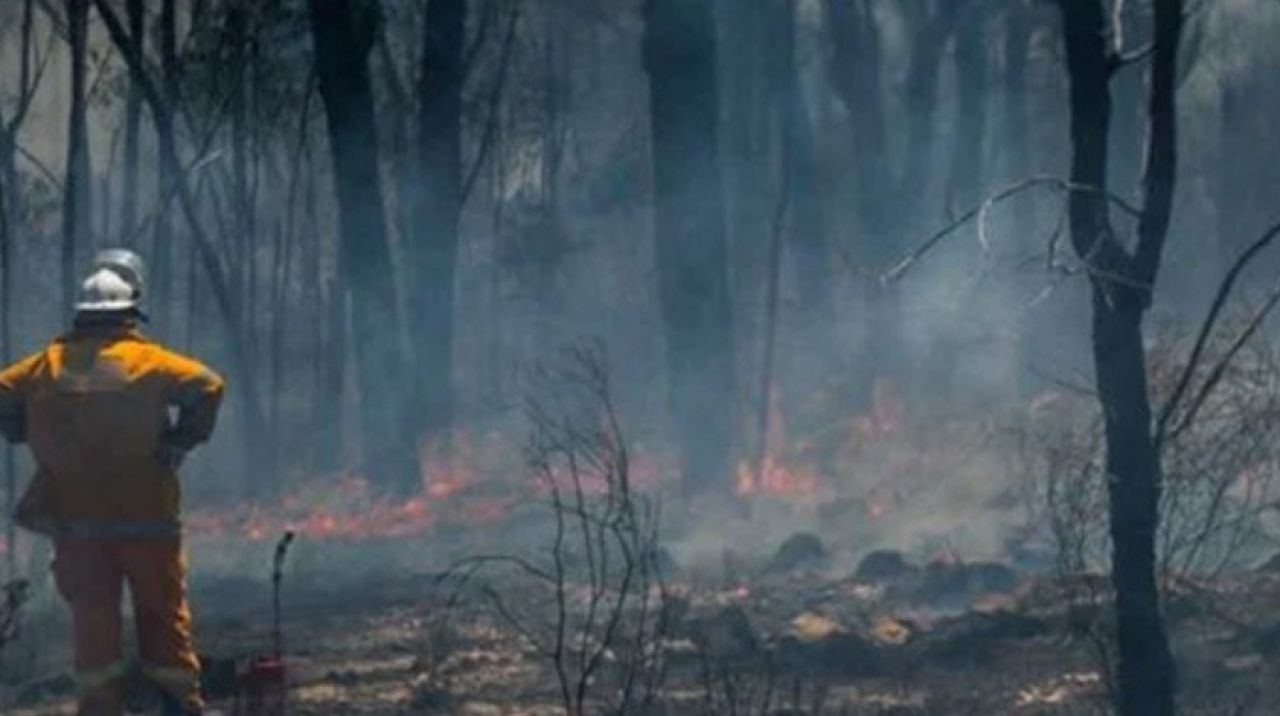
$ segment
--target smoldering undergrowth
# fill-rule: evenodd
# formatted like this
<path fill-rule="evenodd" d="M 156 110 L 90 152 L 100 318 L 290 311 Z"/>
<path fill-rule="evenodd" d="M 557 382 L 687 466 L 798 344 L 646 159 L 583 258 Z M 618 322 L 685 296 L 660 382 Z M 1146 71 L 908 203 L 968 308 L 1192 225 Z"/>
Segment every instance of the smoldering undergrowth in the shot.
<path fill-rule="evenodd" d="M 1179 422 L 1162 443 L 1161 527 L 1158 546 L 1161 570 L 1169 578 L 1203 578 L 1216 576 L 1230 568 L 1244 566 L 1275 540 L 1266 530 L 1266 517 L 1276 509 L 1280 477 L 1280 357 L 1274 344 L 1257 337 L 1241 348 L 1231 361 L 1221 361 L 1245 326 L 1243 320 L 1232 320 L 1208 346 L 1205 360 L 1193 370 L 1198 383 L 1213 377 L 1215 386 L 1199 405 L 1193 420 Z M 1032 403 L 1029 419 L 1017 428 L 1019 470 L 1030 487 L 1029 524 L 1037 526 L 1038 537 L 1051 547 L 1057 571 L 1068 575 L 1106 568 L 1108 561 L 1107 513 L 1101 417 L 1091 395 L 1078 389 L 1056 391 Z M 1188 363 L 1179 356 L 1186 339 L 1173 327 L 1158 333 L 1149 352 L 1152 396 L 1158 401 L 1166 399 Z"/>
<path fill-rule="evenodd" d="M 660 507 L 656 499 L 634 490 L 630 451 L 615 404 L 603 347 L 595 343 L 567 349 L 560 364 L 536 369 L 538 388 L 525 406 L 531 430 L 526 452 L 526 473 L 545 502 L 551 538 L 526 554 L 509 553 L 477 555 L 459 560 L 440 579 L 454 583 L 458 591 L 469 586 L 480 590 L 497 616 L 517 632 L 554 672 L 559 700 L 566 714 L 580 716 L 589 713 L 629 714 L 647 712 L 659 698 L 668 671 L 664 643 L 671 615 L 659 543 Z"/>

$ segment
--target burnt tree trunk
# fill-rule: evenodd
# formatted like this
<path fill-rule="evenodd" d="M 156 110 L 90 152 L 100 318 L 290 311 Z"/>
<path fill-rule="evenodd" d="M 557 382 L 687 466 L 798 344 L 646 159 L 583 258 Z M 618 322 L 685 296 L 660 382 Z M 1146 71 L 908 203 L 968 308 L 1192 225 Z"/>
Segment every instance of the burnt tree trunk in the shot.
<path fill-rule="evenodd" d="M 833 46 L 829 73 L 834 87 L 850 116 L 855 149 L 856 204 L 859 230 L 855 265 L 867 315 L 868 339 L 859 349 L 859 371 L 854 402 L 866 408 L 877 383 L 902 378 L 897 367 L 903 364 L 902 334 L 904 329 L 898 285 L 881 283 L 878 277 L 900 253 L 905 238 L 915 230 L 933 171 L 939 68 L 961 12 L 973 0 L 950 0 L 912 5 L 921 12 L 915 19 L 903 98 L 906 115 L 902 158 L 895 163 L 890 156 L 887 97 L 883 74 L 883 43 L 872 3 L 867 0 L 825 0 L 824 6 Z"/>
<path fill-rule="evenodd" d="M 66 0 L 66 9 L 70 50 L 71 80 L 71 94 L 65 174 L 61 257 L 63 313 L 69 317 L 73 311 L 78 279 L 78 253 L 89 246 L 91 211 L 91 171 L 87 119 L 87 65 L 89 10 L 89 0 Z"/>
<path fill-rule="evenodd" d="M 431 0 L 427 8 L 423 42 L 417 141 L 417 173 L 421 180 L 412 205 L 413 231 L 409 246 L 414 280 L 407 287 L 412 319 L 412 349 L 418 368 L 416 376 L 423 429 L 432 434 L 450 428 L 453 417 L 452 361 L 455 305 L 455 279 L 462 198 L 461 133 L 462 92 L 465 72 L 463 55 L 467 10 L 467 0 Z"/>
<path fill-rule="evenodd" d="M 984 163 L 984 143 L 987 125 L 987 39 L 985 33 L 985 18 L 982 13 L 976 13 L 966 19 L 965 27 L 956 32 L 955 55 L 958 109 L 948 182 L 949 205 L 953 214 L 963 211 L 977 202 L 983 194 L 985 170 Z"/>
<path fill-rule="evenodd" d="M 1119 711 L 1126 716 L 1168 716 L 1174 712 L 1175 669 L 1161 615 L 1156 570 L 1156 544 L 1161 468 L 1148 391 L 1142 322 L 1151 299 L 1169 223 L 1176 164 L 1174 91 L 1176 59 L 1182 24 L 1182 0 L 1155 1 L 1155 47 L 1150 81 L 1147 161 L 1143 182 L 1145 194 L 1135 248 L 1130 252 L 1114 235 L 1105 197 L 1093 191 L 1072 193 L 1070 209 L 1071 240 L 1078 255 L 1091 266 L 1095 376 L 1105 423 L 1106 460 L 1118 648 Z M 1108 134 L 1111 110 L 1109 84 L 1117 59 L 1107 46 L 1107 22 L 1102 0 L 1061 0 L 1070 84 L 1072 159 L 1071 181 L 1104 192 L 1107 186 Z"/>
<path fill-rule="evenodd" d="M 153 319 L 163 335 L 176 336 L 176 325 L 173 319 L 173 275 L 176 269 L 169 207 L 171 202 L 163 195 L 158 204 L 153 228 L 150 278 L 151 296 L 149 303 Z M 162 0 L 158 28 L 160 59 L 161 90 L 168 108 L 178 107 L 180 71 L 178 66 L 176 0 Z M 170 192 L 173 180 L 171 165 L 175 159 L 162 154 L 158 155 L 156 170 L 157 184 L 161 192 Z"/>
<path fill-rule="evenodd" d="M 364 471 L 391 491 L 407 493 L 419 488 L 414 446 L 409 423 L 409 400 L 401 344 L 401 323 L 390 258 L 379 170 L 374 102 L 367 61 L 375 40 L 378 17 L 377 3 L 360 0 L 310 0 L 310 9 L 316 77 L 325 109 L 340 217 L 341 265 L 352 306 L 352 335 L 356 354 Z"/>
<path fill-rule="evenodd" d="M 1030 127 L 1027 76 L 1032 28 L 1031 10 L 1025 0 L 1019 0 L 1007 5 L 1004 26 L 1004 36 L 1001 50 L 1002 58 L 1003 98 L 1001 126 L 1002 171 L 1007 183 L 1027 178 L 1031 170 L 1033 148 L 1030 143 Z M 1027 242 L 1033 229 L 1034 213 L 1026 202 L 1019 202 L 1008 210 L 1013 216 L 1013 232 L 1019 242 Z M 1030 247 L 1028 242 L 1019 245 Z"/>
<path fill-rule="evenodd" d="M 1272 205 L 1256 200 L 1260 196 L 1274 196 L 1280 193 L 1280 164 L 1274 160 L 1280 152 L 1280 138 L 1275 131 L 1275 112 L 1280 101 L 1274 81 L 1275 73 L 1280 72 L 1280 59 L 1269 61 L 1260 72 L 1221 80 L 1221 102 L 1218 129 L 1218 154 L 1209 180 L 1214 192 L 1217 240 L 1216 257 L 1227 265 L 1245 249 L 1241 240 L 1261 234 L 1273 219 Z M 1273 261 L 1267 269 L 1277 265 Z M 1258 275 L 1268 275 L 1265 270 Z"/>
<path fill-rule="evenodd" d="M 814 127 L 804 81 L 802 34 L 796 4 L 788 0 L 782 1 L 776 25 L 787 40 L 775 43 L 785 48 L 782 79 L 784 112 L 781 170 L 787 174 L 773 203 L 776 213 L 775 230 L 785 231 L 787 253 L 797 302 L 791 329 L 777 332 L 771 340 L 777 355 L 785 357 L 788 366 L 769 371 L 789 376 L 782 392 L 771 400 L 792 420 L 811 419 L 813 396 L 830 388 L 832 376 L 845 371 L 838 357 L 846 354 L 837 343 L 837 324 L 832 276 L 832 254 L 824 206 L 823 167 L 816 148 Z M 776 319 L 778 298 L 775 294 L 765 315 Z M 789 346 L 804 346 L 803 351 L 788 350 L 776 342 L 787 338 Z M 760 407 L 772 410 L 767 398 Z M 761 431 L 761 436 L 767 439 L 768 431 Z"/>
<path fill-rule="evenodd" d="M 660 302 L 666 340 L 670 421 L 681 451 L 684 484 L 690 493 L 726 489 L 730 483 L 736 417 L 733 342 L 728 282 L 724 202 L 718 143 L 718 108 L 715 28 L 710 0 L 648 0 L 645 6 L 644 66 L 649 78 L 655 215 L 655 236 Z"/>
<path fill-rule="evenodd" d="M 1140 182 L 1144 148 L 1143 137 L 1145 114 L 1143 99 L 1147 85 L 1146 62 L 1124 64 L 1114 69 L 1110 85 L 1114 104 L 1109 131 L 1110 145 L 1108 175 L 1109 184 L 1118 195 L 1127 197 L 1135 194 Z M 1151 14 L 1147 3 L 1124 0 L 1112 5 L 1111 31 L 1112 53 L 1122 52 L 1122 45 L 1137 47 L 1150 39 L 1149 32 L 1142 32 L 1151 21 Z"/>
<path fill-rule="evenodd" d="M 871 250 L 875 245 L 886 241 L 892 232 L 891 215 L 896 188 L 896 181 L 888 153 L 888 135 L 881 65 L 881 44 L 878 27 L 866 0 L 826 0 L 826 18 L 832 39 L 833 49 L 829 74 L 835 90 L 849 114 L 856 151 L 853 161 L 858 184 L 855 200 L 862 235 L 860 255 L 872 259 Z M 885 256 L 893 255 L 893 251 L 884 251 Z"/>
<path fill-rule="evenodd" d="M 12 265 L 13 249 L 11 226 L 12 197 L 18 194 L 13 184 L 17 172 L 11 172 L 7 166 L 1 166 L 0 171 L 0 358 L 7 366 L 12 358 L 12 279 L 14 274 Z M 17 505 L 17 478 L 13 447 L 7 443 L 2 449 L 3 459 L 6 515 L 13 515 Z M 17 579 L 16 521 L 10 517 L 6 522 L 4 537 L 5 553 L 5 580 Z M 6 133 L 1 151 L 9 151 Z"/>
<path fill-rule="evenodd" d="M 919 20 L 920 28 L 912 37 L 912 47 L 905 85 L 906 138 L 901 170 L 896 188 L 897 228 L 885 247 L 890 261 L 898 256 L 907 237 L 915 235 L 923 219 L 922 202 L 926 199 L 931 177 L 934 173 L 934 149 L 937 137 L 937 111 L 942 62 L 965 10 L 973 5 L 973 0 L 941 0 L 924 5 L 929 11 Z"/>
<path fill-rule="evenodd" d="M 250 161 L 248 116 L 249 34 L 246 10 L 241 0 L 232 0 L 227 6 L 223 31 L 230 57 L 226 69 L 228 74 L 231 145 L 231 195 L 228 203 L 231 208 L 231 233 L 228 250 L 230 256 L 229 277 L 233 291 L 239 296 L 243 314 L 241 318 L 248 332 L 246 337 L 250 360 L 256 362 L 256 318 L 253 303 L 253 288 L 250 267 L 253 263 L 252 210 L 249 185 Z"/>
<path fill-rule="evenodd" d="M 263 447 L 261 443 L 266 427 L 255 367 L 245 346 L 246 331 L 240 320 L 238 297 L 230 291 L 220 257 L 200 218 L 195 197 L 179 157 L 174 104 L 170 104 L 170 94 L 162 90 L 148 70 L 140 38 L 132 36 L 108 0 L 93 0 L 113 43 L 125 60 L 132 81 L 137 84 L 150 111 L 155 128 L 160 161 L 186 222 L 193 243 L 194 252 L 209 282 L 209 287 L 219 313 L 225 323 L 230 344 L 230 352 L 240 387 L 236 392 L 241 397 L 244 410 L 244 437 L 250 470 L 245 487 L 251 497 L 258 493 L 261 482 L 256 470 L 262 463 Z"/>
<path fill-rule="evenodd" d="M 142 103 L 141 91 L 131 81 L 126 96 L 124 138 L 123 181 L 120 218 L 121 236 L 132 244 L 134 240 L 138 195 L 139 149 Z M 126 0 L 126 12 L 131 34 L 135 37 L 141 38 L 145 37 L 145 0 Z"/>
<path fill-rule="evenodd" d="M 954 48 L 956 114 L 951 141 L 948 172 L 944 194 L 948 215 L 955 215 L 976 204 L 985 194 L 986 165 L 985 140 L 988 118 L 988 65 L 986 15 L 983 5 L 977 4 L 956 26 Z M 925 370 L 932 375 L 935 395 L 951 399 L 955 397 L 958 365 L 955 358 L 963 352 L 963 338 L 955 333 L 945 332 L 933 338 Z M 968 242 L 977 243 L 977 228 L 966 228 Z"/>
<path fill-rule="evenodd" d="M 35 35 L 34 21 L 35 13 L 35 0 L 24 0 L 19 47 L 20 52 L 16 101 L 11 113 L 6 117 L 0 106 L 0 176 L 10 228 L 8 249 L 12 250 L 12 236 L 13 226 L 20 221 L 23 213 L 19 171 L 17 167 L 18 136 L 29 116 L 32 101 L 35 95 L 39 79 L 36 70 L 33 51 Z M 10 316 L 11 307 L 6 299 L 0 306 L 0 312 L 6 317 Z M 9 270 L 6 262 L 3 270 Z"/>
<path fill-rule="evenodd" d="M 1000 129 L 1002 140 L 1000 144 L 1002 182 L 1007 184 L 1022 180 L 1030 175 L 1034 150 L 1030 142 L 1030 114 L 1027 75 L 1032 27 L 1031 11 L 1025 0 L 1006 4 L 1004 20 L 1004 36 L 1001 50 L 1002 102 Z M 1037 326 L 1026 320 L 1025 299 L 1021 299 L 1014 309 L 1019 317 L 1020 329 L 1018 333 L 1018 388 L 1021 399 L 1029 399 L 1036 387 L 1033 377 L 1036 359 L 1035 347 L 1039 344 L 1041 335 Z M 1034 205 L 1025 201 L 1016 203 L 1006 209 L 1010 218 L 1007 225 L 1013 241 L 1021 250 L 1030 251 L 1039 239 L 1033 235 Z M 1042 289 L 1043 277 L 1037 272 L 1019 281 L 1018 285 L 1031 297 Z"/>
<path fill-rule="evenodd" d="M 787 158 L 782 167 L 791 174 L 788 188 L 791 202 L 792 222 L 789 247 L 793 254 L 795 278 L 805 330 L 812 331 L 821 355 L 829 355 L 829 342 L 832 313 L 832 290 L 830 278 L 830 256 L 819 175 L 820 169 L 816 152 L 812 120 L 802 82 L 796 5 L 788 0 L 782 12 L 782 31 L 791 39 L 783 44 L 788 48 L 785 98 L 787 117 L 784 123 Z"/>
<path fill-rule="evenodd" d="M 784 42 L 777 39 L 779 16 L 790 0 L 716 0 L 713 4 L 717 18 L 718 86 L 721 105 L 720 141 L 724 181 L 727 238 L 730 266 L 730 295 L 737 312 L 735 328 L 739 369 L 749 374 L 756 373 L 762 334 L 768 329 L 757 318 L 766 314 L 764 278 L 770 270 L 768 264 L 771 242 L 770 222 L 779 178 L 777 157 L 783 105 L 778 79 L 787 70 Z"/>
<path fill-rule="evenodd" d="M 311 425 L 315 441 L 312 457 L 313 468 L 326 472 L 333 472 L 341 467 L 343 441 L 341 413 L 346 378 L 348 342 L 347 327 L 349 323 L 348 298 L 341 275 L 329 280 L 322 295 L 320 308 L 324 311 L 322 331 L 318 333 L 317 369 L 315 375 L 316 400 L 313 405 Z"/>
<path fill-rule="evenodd" d="M 26 120 L 39 82 L 34 72 L 33 52 L 35 0 L 24 0 L 20 32 L 18 89 L 15 106 L 10 117 L 0 116 L 0 360 L 9 365 L 14 353 L 13 304 L 16 250 L 15 230 L 24 215 L 22 194 L 16 160 L 18 135 Z M 7 443 L 3 449 L 3 476 L 5 484 L 6 514 L 13 516 L 18 498 L 16 453 L 13 445 Z M 5 533 L 6 553 L 6 579 L 17 579 L 17 525 L 11 517 L 7 522 Z"/>

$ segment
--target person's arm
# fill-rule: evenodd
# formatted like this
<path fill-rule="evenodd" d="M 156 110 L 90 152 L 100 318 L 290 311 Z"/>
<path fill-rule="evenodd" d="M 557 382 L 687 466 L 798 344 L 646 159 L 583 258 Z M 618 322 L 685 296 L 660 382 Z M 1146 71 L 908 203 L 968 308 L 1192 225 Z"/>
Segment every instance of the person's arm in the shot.
<path fill-rule="evenodd" d="M 209 439 L 214 429 L 225 389 L 225 383 L 216 373 L 199 362 L 168 352 L 162 359 L 165 371 L 169 378 L 168 403 L 177 409 L 177 420 L 161 438 L 165 448 L 185 453 Z"/>
<path fill-rule="evenodd" d="M 11 443 L 23 443 L 26 438 L 26 417 L 24 387 L 43 354 L 38 353 L 9 366 L 0 373 L 0 434 Z"/>

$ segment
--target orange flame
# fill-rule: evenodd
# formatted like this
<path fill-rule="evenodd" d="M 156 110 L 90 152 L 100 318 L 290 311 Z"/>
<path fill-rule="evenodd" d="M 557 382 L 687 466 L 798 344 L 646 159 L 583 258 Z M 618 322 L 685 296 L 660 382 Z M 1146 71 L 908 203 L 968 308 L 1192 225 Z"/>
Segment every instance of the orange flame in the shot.
<path fill-rule="evenodd" d="M 781 405 L 780 391 L 775 387 L 770 393 L 768 429 L 765 438 L 765 449 L 758 465 L 752 465 L 745 461 L 740 462 L 737 473 L 737 493 L 742 496 L 763 494 L 795 498 L 811 498 L 825 491 L 826 485 L 819 472 L 815 467 L 803 461 L 803 454 L 807 445 L 802 442 L 794 446 L 788 443 L 787 424 Z"/>
<path fill-rule="evenodd" d="M 486 494 L 489 481 L 483 478 L 480 464 L 495 465 L 497 442 L 491 440 L 482 456 L 468 437 L 460 435 L 425 445 L 420 454 L 421 492 L 400 500 L 379 495 L 366 477 L 348 473 L 319 489 L 301 490 L 283 497 L 275 506 L 244 505 L 228 511 L 197 511 L 186 518 L 189 533 L 201 537 L 235 536 L 252 541 L 272 539 L 285 530 L 314 539 L 366 540 L 404 538 L 425 534 L 439 525 L 459 522 L 481 524 L 502 520 L 516 499 L 512 485 L 503 485 L 503 494 Z"/>

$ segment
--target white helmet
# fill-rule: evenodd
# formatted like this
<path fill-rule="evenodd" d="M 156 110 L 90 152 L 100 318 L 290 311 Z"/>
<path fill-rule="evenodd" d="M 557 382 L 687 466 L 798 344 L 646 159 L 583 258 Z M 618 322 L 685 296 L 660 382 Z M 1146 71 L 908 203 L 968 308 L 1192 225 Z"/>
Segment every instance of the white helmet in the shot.
<path fill-rule="evenodd" d="M 83 281 L 75 308 L 82 312 L 107 312 L 137 310 L 142 298 L 145 267 L 140 256 L 128 249 L 108 249 L 99 253 L 95 258 L 90 275 Z"/>

